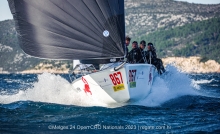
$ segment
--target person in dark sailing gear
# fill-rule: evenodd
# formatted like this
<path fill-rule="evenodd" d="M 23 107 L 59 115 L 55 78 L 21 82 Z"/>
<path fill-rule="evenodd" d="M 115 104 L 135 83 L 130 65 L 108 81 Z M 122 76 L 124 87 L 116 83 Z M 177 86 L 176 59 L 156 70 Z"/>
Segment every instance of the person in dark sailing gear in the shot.
<path fill-rule="evenodd" d="M 138 47 L 138 45 L 137 41 L 133 41 L 132 44 L 132 50 L 135 49 L 139 48 Z"/>
<path fill-rule="evenodd" d="M 140 43 L 139 52 L 140 50 L 140 55 L 138 61 L 138 63 L 147 63 L 146 56 L 146 51 L 144 50 L 146 46 L 146 43 L 143 39 Z"/>
<path fill-rule="evenodd" d="M 130 63 L 137 63 L 139 61 L 141 54 L 139 50 L 137 41 L 133 41 L 135 42 L 132 42 L 132 50 L 128 53 L 127 57 L 127 61 Z"/>
<path fill-rule="evenodd" d="M 125 51 L 126 56 L 128 53 L 128 47 L 130 43 L 131 38 L 128 36 L 126 36 L 125 39 L 125 48 L 126 46 Z"/>
<path fill-rule="evenodd" d="M 150 42 L 149 44 L 148 42 L 148 49 L 146 53 L 146 57 L 148 64 L 153 64 L 157 69 L 159 74 L 161 74 L 165 72 L 165 71 L 162 60 L 158 58 L 157 57 L 156 50 L 153 45 L 154 44 Z"/>

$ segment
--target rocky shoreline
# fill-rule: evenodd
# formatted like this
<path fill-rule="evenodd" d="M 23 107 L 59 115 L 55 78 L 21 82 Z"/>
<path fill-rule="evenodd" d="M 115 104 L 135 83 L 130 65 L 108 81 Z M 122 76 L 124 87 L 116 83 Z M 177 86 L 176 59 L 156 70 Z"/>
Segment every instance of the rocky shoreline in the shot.
<path fill-rule="evenodd" d="M 181 71 L 187 73 L 220 73 L 220 64 L 213 60 L 209 60 L 205 62 L 201 62 L 201 58 L 199 57 L 191 57 L 187 58 L 179 57 L 170 57 L 166 58 L 163 58 L 162 60 L 165 66 L 169 64 L 173 64 L 176 67 Z"/>
<path fill-rule="evenodd" d="M 205 62 L 200 62 L 201 58 L 199 57 L 191 57 L 187 58 L 181 57 L 168 57 L 166 58 L 162 58 L 162 59 L 164 66 L 167 66 L 169 64 L 174 65 L 179 70 L 182 72 L 189 73 L 220 73 L 220 64 L 213 60 L 209 60 Z M 69 68 L 63 69 L 65 68 L 60 69 L 60 70 L 56 68 L 57 69 L 47 69 L 43 68 L 45 69 L 36 69 L 26 70 L 21 72 L 17 72 L 15 73 L 24 74 L 37 74 L 46 73 L 63 74 L 68 74 L 69 72 Z M 6 74 L 11 72 L 3 71 L 5 72 L 0 72 L 0 74 Z"/>

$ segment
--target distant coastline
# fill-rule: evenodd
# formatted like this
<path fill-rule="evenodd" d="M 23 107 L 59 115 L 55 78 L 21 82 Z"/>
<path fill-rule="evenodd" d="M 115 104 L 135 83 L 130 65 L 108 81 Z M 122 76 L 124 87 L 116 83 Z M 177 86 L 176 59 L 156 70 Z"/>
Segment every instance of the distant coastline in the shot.
<path fill-rule="evenodd" d="M 186 58 L 182 57 L 168 57 L 166 58 L 162 58 L 162 60 L 164 64 L 164 66 L 168 66 L 166 65 L 171 64 L 174 66 L 179 70 L 182 72 L 189 73 L 220 73 L 220 64 L 213 60 L 209 60 L 205 62 L 200 62 L 201 58 L 199 57 L 190 57 Z M 70 70 L 69 68 L 64 68 L 60 69 L 56 68 L 52 68 L 48 69 L 45 68 L 41 69 L 34 69 L 26 70 L 18 72 L 14 72 L 12 73 L 25 74 L 37 74 L 46 73 L 63 74 L 68 74 Z M 12 72 L 2 71 L 0 69 L 0 74 L 8 74 Z"/>
<path fill-rule="evenodd" d="M 167 58 L 163 58 L 162 60 L 165 66 L 169 64 L 173 64 L 176 67 L 181 71 L 187 73 L 220 73 L 220 64 L 213 60 L 209 60 L 205 62 L 201 62 L 201 57 L 190 57 L 186 58 L 182 57 L 169 57 Z"/>

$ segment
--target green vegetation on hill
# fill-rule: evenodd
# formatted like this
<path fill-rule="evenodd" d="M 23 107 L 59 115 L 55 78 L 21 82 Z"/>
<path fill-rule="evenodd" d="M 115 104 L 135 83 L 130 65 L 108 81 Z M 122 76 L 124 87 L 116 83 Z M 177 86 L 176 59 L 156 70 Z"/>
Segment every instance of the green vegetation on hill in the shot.
<path fill-rule="evenodd" d="M 139 43 L 142 39 L 155 44 L 157 51 L 159 57 L 178 56 L 182 56 L 186 57 L 191 56 L 202 56 L 201 63 L 210 59 L 215 60 L 220 63 L 219 51 L 220 49 L 220 4 L 207 5 L 203 4 L 195 4 L 171 0 L 125 0 L 125 15 L 126 35 L 132 36 L 132 41 L 136 39 Z M 64 61 L 51 60 L 41 59 L 29 56 L 22 51 L 18 43 L 17 34 L 15 28 L 14 21 L 12 20 L 0 21 L 0 70 L 12 72 L 21 71 L 29 69 L 40 69 L 47 68 L 51 69 L 68 68 L 72 68 L 72 61 L 68 60 Z"/>
<path fill-rule="evenodd" d="M 37 66 L 41 63 L 45 65 L 48 65 L 48 68 L 53 69 L 58 69 L 62 67 L 62 65 L 65 65 L 67 69 L 68 68 L 72 68 L 72 61 L 68 60 L 61 61 L 55 60 L 49 60 L 36 58 L 28 55 L 23 52 L 20 47 L 18 41 L 17 34 L 15 29 L 15 25 L 13 20 L 6 20 L 0 22 L 0 70 L 12 72 L 23 71 L 23 70 L 32 69 L 38 67 L 37 69 L 40 69 L 41 67 Z"/>
<path fill-rule="evenodd" d="M 161 28 L 158 30 L 149 34 L 142 36 L 137 39 L 133 39 L 133 40 L 137 40 L 139 42 L 142 40 L 146 40 L 147 42 L 151 42 L 155 44 L 157 51 L 159 57 L 176 56 L 182 56 L 186 57 L 191 56 L 202 56 L 204 60 L 205 59 L 211 59 L 215 60 L 220 63 L 220 54 L 219 56 L 220 48 L 220 18 L 214 18 L 207 20 L 203 21 L 199 21 L 179 27 L 173 28 L 171 28 L 167 30 L 165 28 Z"/>
<path fill-rule="evenodd" d="M 195 22 L 210 19 L 216 17 L 220 17 L 220 4 L 195 4 L 191 3 L 172 0 L 125 0 L 125 4 L 126 34 L 134 38 L 136 37 L 136 38 L 158 30 L 160 28 L 165 27 L 168 29 L 176 27 L 181 26 Z"/>

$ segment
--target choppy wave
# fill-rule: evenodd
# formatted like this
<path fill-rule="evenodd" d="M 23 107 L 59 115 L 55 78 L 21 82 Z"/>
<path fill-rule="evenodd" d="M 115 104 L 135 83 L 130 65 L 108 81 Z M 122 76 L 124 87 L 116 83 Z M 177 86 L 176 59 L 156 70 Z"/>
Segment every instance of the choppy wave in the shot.
<path fill-rule="evenodd" d="M 95 100 L 89 96 L 83 93 L 85 92 L 79 93 L 77 93 L 73 90 L 71 90 L 71 84 L 64 78 L 58 75 L 46 73 L 43 74 L 39 75 L 38 76 L 38 81 L 33 84 L 32 88 L 31 88 L 24 90 L 21 89 L 17 94 L 9 95 L 1 95 L 0 98 L 0 102 L 4 104 L 6 104 L 18 101 L 28 101 L 41 102 L 52 103 L 68 105 L 90 106 L 104 106 L 106 105 L 101 103 L 97 100 Z"/>
<path fill-rule="evenodd" d="M 98 106 L 109 107 L 107 104 L 101 102 L 101 101 L 91 97 L 83 92 L 77 93 L 73 90 L 71 84 L 64 78 L 58 75 L 46 73 L 38 75 L 38 79 L 30 88 L 26 89 L 21 89 L 15 94 L 8 94 L 0 95 L 0 103 L 7 104 L 19 101 L 27 101 L 42 102 L 60 104 L 68 105 L 85 106 Z M 189 75 L 179 72 L 174 66 L 166 66 L 167 73 L 160 77 L 159 76 L 154 79 L 154 83 L 152 87 L 151 93 L 143 100 L 134 103 L 130 103 L 127 105 L 133 105 L 154 106 L 158 106 L 169 100 L 182 96 L 187 95 L 196 95 L 200 94 L 196 90 L 198 85 L 192 83 L 195 83 L 187 76 Z M 126 104 L 119 104 L 111 107 L 115 107 L 124 105 Z"/>
<path fill-rule="evenodd" d="M 168 72 L 161 77 L 156 77 L 156 78 L 152 87 L 151 93 L 146 97 L 147 98 L 136 103 L 134 103 L 138 105 L 151 106 L 158 106 L 169 100 L 183 96 L 188 95 L 199 95 L 199 93 L 195 90 L 196 88 L 192 83 L 191 79 L 187 76 L 189 75 L 180 72 L 173 66 L 167 66 L 166 70 Z"/>
<path fill-rule="evenodd" d="M 210 83 L 216 80 L 213 79 L 209 80 L 204 80 L 206 79 L 202 80 L 193 80 L 194 83 L 199 84 L 205 84 Z"/>

